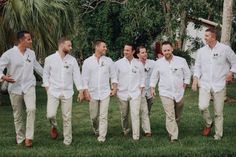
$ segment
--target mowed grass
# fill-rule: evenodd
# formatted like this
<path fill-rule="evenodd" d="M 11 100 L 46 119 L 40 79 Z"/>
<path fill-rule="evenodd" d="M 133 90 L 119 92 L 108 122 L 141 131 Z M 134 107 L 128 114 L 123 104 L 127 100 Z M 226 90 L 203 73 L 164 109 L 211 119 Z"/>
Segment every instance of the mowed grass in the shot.
<path fill-rule="evenodd" d="M 185 97 L 185 105 L 180 125 L 179 141 L 175 143 L 170 143 L 165 128 L 165 115 L 158 95 L 155 99 L 151 114 L 151 124 L 153 136 L 150 138 L 143 137 L 143 132 L 141 132 L 141 137 L 139 141 L 133 141 L 131 133 L 128 137 L 123 137 L 121 133 L 120 114 L 117 98 L 112 98 L 109 107 L 109 122 L 107 140 L 103 143 L 98 143 L 94 135 L 93 136 L 89 117 L 88 106 L 88 102 L 78 103 L 76 101 L 76 94 L 74 99 L 73 108 L 72 124 L 73 128 L 73 142 L 71 146 L 64 146 L 63 143 L 61 111 L 59 107 L 58 116 L 57 114 L 60 135 L 57 140 L 52 140 L 50 137 L 50 126 L 48 121 L 46 118 L 46 95 L 44 89 L 37 85 L 37 105 L 35 129 L 35 136 L 32 148 L 26 148 L 22 145 L 18 146 L 15 142 L 15 133 L 11 106 L 9 104 L 9 100 L 7 96 L 3 97 L 5 105 L 0 107 L 0 157 L 7 157 L 13 156 L 18 157 L 48 157 L 93 156 L 105 157 L 108 156 L 114 157 L 131 156 L 131 157 L 138 156 L 142 157 L 149 156 L 164 156 L 179 157 L 188 156 L 217 157 L 236 156 L 236 99 L 236 84 L 232 84 L 227 87 L 228 96 L 233 99 L 226 103 L 224 109 L 224 138 L 220 141 L 215 141 L 213 138 L 213 131 L 210 137 L 203 137 L 201 133 L 203 125 L 202 119 L 197 105 L 198 101 L 198 93 L 194 93 L 188 87 Z M 210 110 L 213 111 L 212 104 Z"/>

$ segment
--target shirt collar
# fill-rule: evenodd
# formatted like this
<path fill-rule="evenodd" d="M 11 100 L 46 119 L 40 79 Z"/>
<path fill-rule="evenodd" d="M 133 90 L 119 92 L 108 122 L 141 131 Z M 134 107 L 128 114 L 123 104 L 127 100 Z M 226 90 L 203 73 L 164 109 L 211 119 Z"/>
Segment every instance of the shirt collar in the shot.
<path fill-rule="evenodd" d="M 24 55 L 20 52 L 20 49 L 16 46 L 12 47 L 20 54 L 23 56 L 27 54 L 28 54 L 28 50 L 30 49 L 26 48 Z"/>
<path fill-rule="evenodd" d="M 219 42 L 217 40 L 216 44 L 212 49 L 216 49 L 219 45 Z M 208 44 L 207 43 L 207 48 L 210 49 L 212 48 L 210 48 Z"/>
<path fill-rule="evenodd" d="M 94 59 L 95 60 L 97 61 L 97 58 L 94 53 L 92 56 Z M 105 56 L 103 55 L 102 55 L 99 60 L 100 61 L 102 61 Z"/>
<path fill-rule="evenodd" d="M 175 61 L 176 57 L 175 55 L 171 55 L 173 56 L 170 62 L 170 63 L 174 61 Z M 169 63 L 165 58 L 164 56 L 163 59 L 164 61 Z"/>
<path fill-rule="evenodd" d="M 56 55 L 62 60 L 66 60 L 69 56 L 69 54 L 66 54 L 64 58 L 62 59 L 58 51 L 56 51 Z"/>
<path fill-rule="evenodd" d="M 128 63 L 129 63 L 129 60 L 125 57 L 123 57 L 124 61 Z M 130 63 L 131 63 L 136 59 L 134 57 L 133 57 Z"/>

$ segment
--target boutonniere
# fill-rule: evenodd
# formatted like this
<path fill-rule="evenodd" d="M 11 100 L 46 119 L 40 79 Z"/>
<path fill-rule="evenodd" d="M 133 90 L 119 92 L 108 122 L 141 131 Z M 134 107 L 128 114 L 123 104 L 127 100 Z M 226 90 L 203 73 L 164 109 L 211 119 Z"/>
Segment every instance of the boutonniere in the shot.
<path fill-rule="evenodd" d="M 132 69 L 132 72 L 135 73 L 137 72 L 136 69 Z"/>
<path fill-rule="evenodd" d="M 26 60 L 27 62 L 31 62 L 30 58 L 29 60 L 29 55 L 28 55 Z"/>
<path fill-rule="evenodd" d="M 145 67 L 144 71 L 145 69 L 145 72 L 147 72 L 151 69 L 149 67 Z"/>
<path fill-rule="evenodd" d="M 175 72 L 179 69 L 175 68 L 172 68 L 171 71 L 173 72 Z"/>
<path fill-rule="evenodd" d="M 103 61 L 101 63 L 101 67 L 103 67 L 105 65 Z"/>

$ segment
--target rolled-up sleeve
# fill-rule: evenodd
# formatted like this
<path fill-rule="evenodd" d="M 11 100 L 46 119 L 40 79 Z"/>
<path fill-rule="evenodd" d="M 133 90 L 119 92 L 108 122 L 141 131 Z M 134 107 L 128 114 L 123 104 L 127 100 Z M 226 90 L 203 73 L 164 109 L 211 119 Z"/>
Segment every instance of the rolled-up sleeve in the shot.
<path fill-rule="evenodd" d="M 49 87 L 49 80 L 50 76 L 49 71 L 50 71 L 50 67 L 49 62 L 47 57 L 45 60 L 43 72 L 43 85 L 41 86 L 45 87 Z"/>
<path fill-rule="evenodd" d="M 82 69 L 82 77 L 83 87 L 84 89 L 88 89 L 89 76 L 89 72 L 88 67 L 89 66 L 87 61 L 86 60 L 83 64 Z"/>
<path fill-rule="evenodd" d="M 159 81 L 159 77 L 160 77 L 158 68 L 159 68 L 157 64 L 154 66 L 154 67 L 153 71 L 151 75 L 150 82 L 150 87 L 155 87 L 158 81 Z"/>
<path fill-rule="evenodd" d="M 228 47 L 226 51 L 227 51 L 226 55 L 227 53 L 227 58 L 229 62 L 231 67 L 230 70 L 231 72 L 236 73 L 236 55 L 234 51 L 229 47 Z"/>
<path fill-rule="evenodd" d="M 83 89 L 82 77 L 81 76 L 80 69 L 76 60 L 74 58 L 73 67 L 73 80 L 76 87 L 78 91 Z"/>
<path fill-rule="evenodd" d="M 201 62 L 200 58 L 201 56 L 200 57 L 201 53 L 199 50 L 197 53 L 197 57 L 195 61 L 194 70 L 194 77 L 197 77 L 199 79 L 201 76 L 201 65 L 200 60 Z"/>
<path fill-rule="evenodd" d="M 187 63 L 185 59 L 184 59 L 183 63 L 183 67 L 184 79 L 184 83 L 186 84 L 190 84 L 191 74 L 191 72 Z"/>

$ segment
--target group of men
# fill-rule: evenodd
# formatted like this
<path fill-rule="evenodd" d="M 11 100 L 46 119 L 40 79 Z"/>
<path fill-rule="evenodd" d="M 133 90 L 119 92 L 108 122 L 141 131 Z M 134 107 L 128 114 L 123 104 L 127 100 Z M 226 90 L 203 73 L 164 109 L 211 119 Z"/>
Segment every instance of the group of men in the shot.
<path fill-rule="evenodd" d="M 132 136 L 134 140 L 139 140 L 140 136 L 140 123 L 146 137 L 151 137 L 152 135 L 150 124 L 150 113 L 155 93 L 155 87 L 157 83 L 160 97 L 166 116 L 166 128 L 171 142 L 177 141 L 179 133 L 178 125 L 184 104 L 184 94 L 186 86 L 190 83 L 191 77 L 191 72 L 185 59 L 177 56 L 173 55 L 173 47 L 171 42 L 166 41 L 162 43 L 162 49 L 163 57 L 155 61 L 147 59 L 147 51 L 145 47 L 139 46 L 136 51 L 133 45 L 129 43 L 125 44 L 123 51 L 124 57 L 115 62 L 110 58 L 105 55 L 107 48 L 105 41 L 101 40 L 96 40 L 94 44 L 95 53 L 85 60 L 82 67 L 82 74 L 75 58 L 69 54 L 72 47 L 71 41 L 67 38 L 60 38 L 58 42 L 58 50 L 53 54 L 49 56 L 45 59 L 44 68 L 36 61 L 35 53 L 31 49 L 32 45 L 32 41 L 30 33 L 26 31 L 21 31 L 17 33 L 18 44 L 2 54 L 0 61 L 0 79 L 9 82 L 8 90 L 13 111 L 17 144 L 24 143 L 26 147 L 31 147 L 34 136 L 34 127 L 36 104 L 35 88 L 36 82 L 34 75 L 34 69 L 43 79 L 43 84 L 47 93 L 47 117 L 50 121 L 51 127 L 50 135 L 55 140 L 58 136 L 56 113 L 60 103 L 61 107 L 63 122 L 64 145 L 70 145 L 72 141 L 72 133 L 71 118 L 73 90 L 73 83 L 79 92 L 78 99 L 89 101 L 89 109 L 91 122 L 94 133 L 100 143 L 106 140 L 108 124 L 108 109 L 111 96 L 117 95 L 119 102 L 121 117 L 121 124 L 124 137 L 130 132 L 129 119 L 129 114 L 131 119 Z M 220 43 L 216 39 L 216 29 L 208 28 L 205 33 L 206 46 L 198 50 L 198 56 L 196 60 L 192 88 L 195 92 L 200 86 L 199 93 L 199 108 L 205 121 L 205 126 L 203 130 L 203 135 L 208 137 L 213 123 L 208 108 L 211 95 L 213 96 L 215 115 L 214 123 L 215 125 L 215 132 L 214 139 L 218 140 L 222 138 L 223 134 L 223 111 L 226 82 L 231 81 L 236 70 L 236 55 L 230 47 Z M 26 128 L 23 124 L 23 101 L 26 107 Z M 7 68 L 7 74 L 3 75 L 4 68 Z M 134 58 L 135 51 L 139 59 Z"/>

